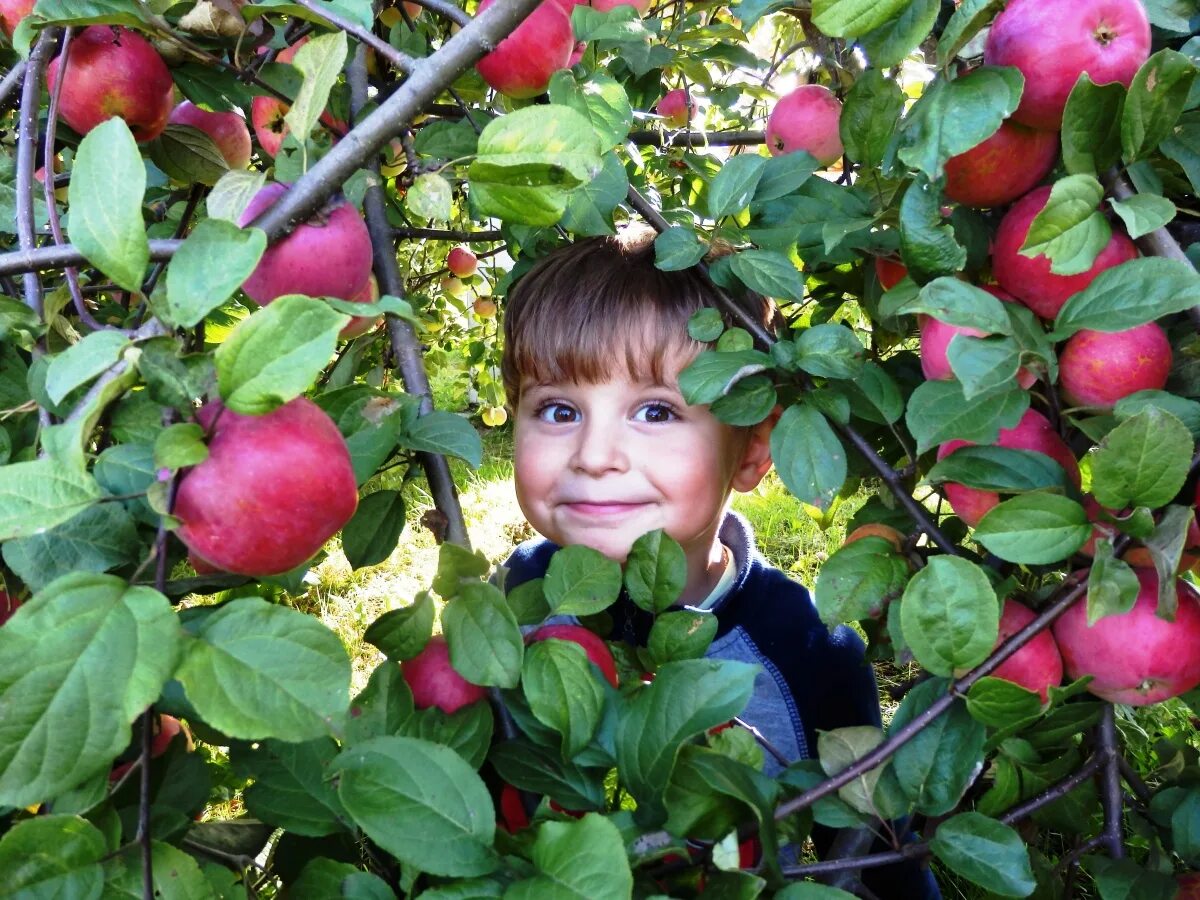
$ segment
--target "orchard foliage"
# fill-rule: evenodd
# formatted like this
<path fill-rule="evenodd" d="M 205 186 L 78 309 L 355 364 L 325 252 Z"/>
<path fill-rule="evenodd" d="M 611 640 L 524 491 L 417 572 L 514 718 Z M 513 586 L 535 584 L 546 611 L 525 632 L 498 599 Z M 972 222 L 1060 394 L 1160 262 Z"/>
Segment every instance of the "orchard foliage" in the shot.
<path fill-rule="evenodd" d="M 839 897 L 856 889 L 853 860 L 813 868 L 785 848 L 815 827 L 874 830 L 900 856 L 931 859 L 940 880 L 1002 896 L 1055 896 L 1086 883 L 1095 896 L 1172 898 L 1176 874 L 1200 865 L 1200 774 L 1194 744 L 1125 759 L 1115 721 L 1200 683 L 1195 443 L 1200 438 L 1199 281 L 1190 244 L 1200 184 L 1200 26 L 1193 4 L 1127 0 L 1112 20 L 1083 23 L 1098 44 L 1136 50 L 1112 70 L 1071 68 L 1072 28 L 1099 2 L 964 0 L 666 2 L 648 7 L 500 0 L 486 9 L 363 0 L 2 0 L 4 155 L 0 169 L 0 892 L 24 897 Z M 782 406 L 771 452 L 783 483 L 819 517 L 865 488 L 873 495 L 855 515 L 857 534 L 823 564 L 814 599 L 828 625 L 859 622 L 874 658 L 923 670 L 883 732 L 869 726 L 820 735 L 819 758 L 785 766 L 735 720 L 751 693 L 750 666 L 704 659 L 715 623 L 672 605 L 684 581 L 680 548 L 662 533 L 644 536 L 624 569 L 584 547 L 556 554 L 545 579 L 505 593 L 503 572 L 468 549 L 445 455 L 479 464 L 481 444 L 465 416 L 432 408 L 423 364 L 470 378 L 487 425 L 503 424 L 495 318 L 508 285 L 530 261 L 571 236 L 606 234 L 639 217 L 658 229 L 657 266 L 676 270 L 704 261 L 722 291 L 773 297 L 787 326 L 774 338 L 705 310 L 689 325 L 711 347 L 682 375 L 688 402 L 708 404 L 726 423 L 751 425 Z M 292 568 L 262 544 L 294 526 L 321 542 L 337 533 L 352 567 L 378 565 L 403 540 L 404 500 L 384 471 L 425 469 L 447 539 L 432 586 L 365 630 L 386 659 L 353 691 L 346 649 L 326 626 L 286 602 L 324 551 Z M 643 649 L 541 631 L 554 615 L 599 624 L 621 591 L 656 616 Z M 301 450 L 235 438 L 303 408 L 287 436 Z M 85 77 L 108 53 L 133 77 L 119 98 Z M 820 121 L 789 120 L 813 104 L 776 102 L 804 82 L 823 85 Z M 230 785 L 242 786 L 242 815 L 197 819 Z M 919 840 L 901 849 L 892 823 L 910 815 Z M 1031 7 L 1071 11 L 1021 28 Z"/>

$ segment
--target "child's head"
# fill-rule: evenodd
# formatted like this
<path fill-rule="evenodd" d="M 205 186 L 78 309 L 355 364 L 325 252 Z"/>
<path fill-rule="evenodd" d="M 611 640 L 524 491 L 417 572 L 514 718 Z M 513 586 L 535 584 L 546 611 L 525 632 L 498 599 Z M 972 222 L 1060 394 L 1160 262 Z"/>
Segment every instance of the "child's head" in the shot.
<path fill-rule="evenodd" d="M 695 270 L 663 272 L 655 268 L 652 234 L 633 237 L 584 239 L 545 258 L 516 284 L 506 305 L 504 379 L 514 413 L 516 490 L 523 512 L 536 529 L 557 544 L 583 543 L 623 562 L 634 539 L 646 532 L 661 527 L 683 546 L 689 560 L 685 600 L 702 599 L 722 556 L 715 536 L 731 490 L 751 490 L 770 467 L 769 434 L 773 418 L 749 429 L 721 424 L 706 406 L 687 406 L 678 390 L 678 375 L 706 346 L 687 336 L 687 321 L 694 312 L 715 303 L 713 287 Z M 755 312 L 766 325 L 769 307 L 764 302 Z"/>

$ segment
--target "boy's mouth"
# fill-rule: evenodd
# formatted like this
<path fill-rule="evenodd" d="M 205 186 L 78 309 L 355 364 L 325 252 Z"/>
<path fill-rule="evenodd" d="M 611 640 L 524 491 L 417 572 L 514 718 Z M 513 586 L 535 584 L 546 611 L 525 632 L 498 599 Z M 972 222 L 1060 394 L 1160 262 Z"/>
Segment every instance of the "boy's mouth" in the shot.
<path fill-rule="evenodd" d="M 625 515 L 648 504 L 641 502 L 605 501 L 572 501 L 561 504 L 567 510 L 578 515 L 594 517 L 601 517 Z"/>

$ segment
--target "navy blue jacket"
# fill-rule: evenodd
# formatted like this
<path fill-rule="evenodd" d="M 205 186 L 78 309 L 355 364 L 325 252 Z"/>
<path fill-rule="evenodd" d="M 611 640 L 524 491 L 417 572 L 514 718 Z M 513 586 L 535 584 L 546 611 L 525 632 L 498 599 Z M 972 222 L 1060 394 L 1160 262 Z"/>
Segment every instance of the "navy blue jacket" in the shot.
<path fill-rule="evenodd" d="M 863 642 L 853 630 L 843 625 L 830 631 L 820 620 L 807 589 L 767 563 L 759 553 L 747 521 L 733 513 L 727 513 L 720 530 L 720 539 L 733 553 L 737 573 L 732 587 L 710 610 L 718 617 L 718 630 L 706 656 L 757 664 L 760 668 L 752 697 L 740 718 L 757 729 L 790 761 L 816 757 L 817 732 L 855 725 L 881 725 L 877 688 L 872 668 L 865 660 Z M 912 862 L 864 870 L 864 883 L 882 900 L 924 900 L 941 897 L 929 871 Z M 543 575 L 557 546 L 541 539 L 522 543 L 505 563 L 507 589 Z M 615 623 L 609 639 L 644 646 L 654 618 L 623 595 L 608 611 Z M 783 767 L 767 752 L 764 771 L 774 778 Z M 820 827 L 813 835 L 820 850 L 833 836 Z"/>

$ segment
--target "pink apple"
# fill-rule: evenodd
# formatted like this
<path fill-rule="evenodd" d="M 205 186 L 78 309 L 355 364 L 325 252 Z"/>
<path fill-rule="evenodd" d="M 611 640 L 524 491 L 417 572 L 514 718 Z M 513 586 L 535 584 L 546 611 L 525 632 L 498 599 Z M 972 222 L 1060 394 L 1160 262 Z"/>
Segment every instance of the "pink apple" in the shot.
<path fill-rule="evenodd" d="M 31 12 L 37 0 L 0 0 L 0 30 L 11 39 L 19 22 Z"/>
<path fill-rule="evenodd" d="M 996 232 L 992 253 L 993 275 L 1003 288 L 1044 319 L 1052 321 L 1068 298 L 1087 287 L 1100 272 L 1137 257 L 1138 253 L 1132 241 L 1122 233 L 1114 230 L 1110 239 L 1087 271 L 1074 275 L 1059 275 L 1051 273 L 1051 261 L 1044 256 L 1027 257 L 1019 253 L 1035 217 L 1046 206 L 1052 187 L 1044 186 L 1031 191 L 1014 204 L 1004 216 Z"/>
<path fill-rule="evenodd" d="M 277 156 L 282 143 L 290 132 L 290 127 L 284 119 L 290 108 L 290 104 L 273 96 L 259 95 L 251 99 L 251 124 L 261 149 L 272 157 Z M 295 55 L 308 40 L 307 36 L 292 45 L 281 50 L 275 58 L 276 63 L 293 64 Z M 334 118 L 330 112 L 326 111 L 321 114 L 320 121 L 338 135 L 344 135 L 348 128 L 347 122 Z M 258 52 L 267 52 L 265 47 Z"/>
<path fill-rule="evenodd" d="M 217 402 L 207 403 L 195 416 L 208 433 L 208 458 L 185 473 L 179 483 L 175 513 L 182 523 L 176 534 L 192 552 L 223 571 L 258 577 L 288 572 L 307 560 L 354 515 L 357 504 L 357 486 L 347 445 L 336 425 L 315 403 L 301 396 L 262 416 L 239 415 Z"/>
<path fill-rule="evenodd" d="M 450 272 L 456 277 L 463 278 L 473 275 L 477 269 L 477 257 L 468 247 L 452 247 L 447 257 L 447 266 Z"/>
<path fill-rule="evenodd" d="M 363 316 L 351 317 L 350 321 L 339 333 L 339 339 L 346 340 L 358 337 L 374 328 L 382 319 L 381 317 Z M 366 285 L 363 290 L 353 297 L 349 298 L 350 302 L 375 303 L 380 297 L 377 279 L 371 274 Z"/>
<path fill-rule="evenodd" d="M 950 380 L 955 377 L 947 355 L 949 345 L 954 336 L 961 334 L 970 337 L 986 337 L 988 333 L 969 326 L 956 326 L 942 321 L 930 315 L 921 315 L 920 320 L 920 358 L 923 373 L 928 380 Z M 1029 388 L 1036 380 L 1036 374 L 1025 369 L 1019 369 L 1016 379 L 1021 388 Z M 992 285 L 981 285 L 983 289 L 1005 302 L 1015 302 L 1015 298 Z"/>
<path fill-rule="evenodd" d="M 1125 331 L 1110 333 L 1087 330 L 1080 330 L 1066 342 L 1058 357 L 1060 382 L 1065 397 L 1074 405 L 1111 409 L 1121 398 L 1142 390 L 1158 390 L 1165 386 L 1172 364 L 1172 350 L 1163 329 L 1152 322 Z"/>
<path fill-rule="evenodd" d="M 79 32 L 70 43 L 68 61 L 58 109 L 59 117 L 81 135 L 114 116 L 124 118 L 137 142 L 146 142 L 158 137 L 165 128 L 174 103 L 174 86 L 169 70 L 153 46 L 137 32 L 117 26 L 91 25 Z M 50 62 L 47 72 L 47 88 L 53 92 L 60 76 L 61 55 Z"/>
<path fill-rule="evenodd" d="M 1088 627 L 1085 599 L 1075 603 L 1054 623 L 1053 632 L 1070 679 L 1091 675 L 1090 692 L 1110 702 L 1143 705 L 1158 702 L 1188 691 L 1200 683 L 1200 597 L 1191 585 L 1180 579 L 1174 580 L 1178 605 L 1174 621 L 1168 622 L 1157 615 L 1158 577 L 1153 569 L 1135 569 L 1140 588 L 1134 607 L 1126 613 L 1106 616 Z"/>
<path fill-rule="evenodd" d="M 8 621 L 21 605 L 21 601 L 14 597 L 6 591 L 0 589 L 0 626 L 2 626 Z"/>
<path fill-rule="evenodd" d="M 1115 82 L 1128 86 L 1141 64 L 1148 58 L 1151 38 L 1147 15 L 1139 0 L 1010 0 L 991 25 L 984 51 L 984 64 L 1016 67 L 1024 77 L 1025 88 L 1013 118 L 1030 127 L 1058 131 L 1070 91 L 1084 71 L 1097 85 Z"/>
<path fill-rule="evenodd" d="M 901 262 L 884 257 L 875 257 L 874 265 L 877 278 L 882 288 L 886 291 L 892 288 L 907 276 L 908 271 L 905 265 Z"/>
<path fill-rule="evenodd" d="M 325 296 L 348 300 L 355 298 L 367 286 L 372 266 L 372 250 L 369 233 L 359 211 L 343 199 L 334 199 L 322 210 L 307 221 L 296 226 L 290 234 L 267 248 L 255 270 L 242 286 L 250 299 L 262 306 L 285 294 L 302 294 L 315 297 Z M 282 183 L 270 183 L 258 191 L 238 220 L 239 227 L 247 225 L 286 192 L 290 186 Z"/>
<path fill-rule="evenodd" d="M 814 84 L 800 86 L 780 99 L 775 105 L 768 118 L 765 135 L 767 146 L 771 154 L 776 156 L 801 150 L 809 152 L 821 166 L 828 166 L 840 159 L 844 151 L 839 131 L 839 126 L 842 104 L 827 87 Z"/>
<path fill-rule="evenodd" d="M 1058 157 L 1059 137 L 1056 132 L 1040 131 L 1006 120 L 993 135 L 972 149 L 948 160 L 945 166 L 946 181 L 944 190 L 945 198 L 973 207 L 991 207 L 1004 205 L 1017 199 L 1036 186 L 1052 169 Z"/>
<path fill-rule="evenodd" d="M 1038 694 L 1043 704 L 1048 701 L 1048 687 L 1060 685 L 1064 676 L 1062 659 L 1051 632 L 1047 629 L 1040 632 L 1030 641 L 992 672 L 992 676 L 1007 680 Z M 996 646 L 1022 629 L 1036 617 L 1034 612 L 1010 598 L 1004 601 Z"/>
<path fill-rule="evenodd" d="M 580 63 L 587 49 L 587 42 L 583 41 L 575 42 L 571 55 L 568 60 L 567 67 L 572 68 Z"/>
<path fill-rule="evenodd" d="M 215 112 L 202 109 L 189 101 L 182 101 L 172 112 L 169 118 L 169 124 L 192 126 L 206 133 L 213 140 L 230 169 L 243 169 L 248 166 L 252 151 L 249 130 L 243 116 L 233 111 Z"/>
<path fill-rule="evenodd" d="M 534 97 L 544 93 L 554 72 L 567 67 L 576 43 L 569 15 L 557 0 L 543 0 L 526 19 L 491 52 L 483 57 L 476 65 L 476 69 L 487 84 L 501 94 L 518 99 Z M 479 13 L 490 7 L 495 0 L 480 0 Z"/>
<path fill-rule="evenodd" d="M 1040 452 L 1062 465 L 1071 481 L 1077 486 L 1081 482 L 1077 463 L 1070 449 L 1049 423 L 1044 416 L 1029 408 L 1014 428 L 1000 430 L 995 446 Z M 957 516 L 973 528 L 988 511 L 999 503 L 1000 498 L 997 493 L 968 487 L 948 481 L 940 488 Z M 972 446 L 971 441 L 953 440 L 941 445 L 936 456 L 940 460 L 963 447 Z"/>
<path fill-rule="evenodd" d="M 451 665 L 447 641 L 444 636 L 433 636 L 418 655 L 400 664 L 401 672 L 412 692 L 416 709 L 436 707 L 448 714 L 452 714 L 462 708 L 486 697 L 486 688 L 468 682 Z"/>
<path fill-rule="evenodd" d="M 590 7 L 603 12 L 607 12 L 621 5 L 627 5 L 632 7 L 638 11 L 639 15 L 643 16 L 648 12 L 650 5 L 650 0 L 591 0 Z"/>
<path fill-rule="evenodd" d="M 583 648 L 589 660 L 597 666 L 612 686 L 617 688 L 618 682 L 616 667 L 612 654 L 604 640 L 583 626 L 568 624 L 552 624 L 541 626 L 526 637 L 525 642 L 529 644 L 548 639 L 557 639 L 576 643 Z"/>
<path fill-rule="evenodd" d="M 681 128 L 695 118 L 696 112 L 694 101 L 692 103 L 689 117 L 689 105 L 690 97 L 689 93 L 683 89 L 671 89 L 658 102 L 656 106 L 656 112 L 663 117 L 664 123 L 668 128 Z"/>

